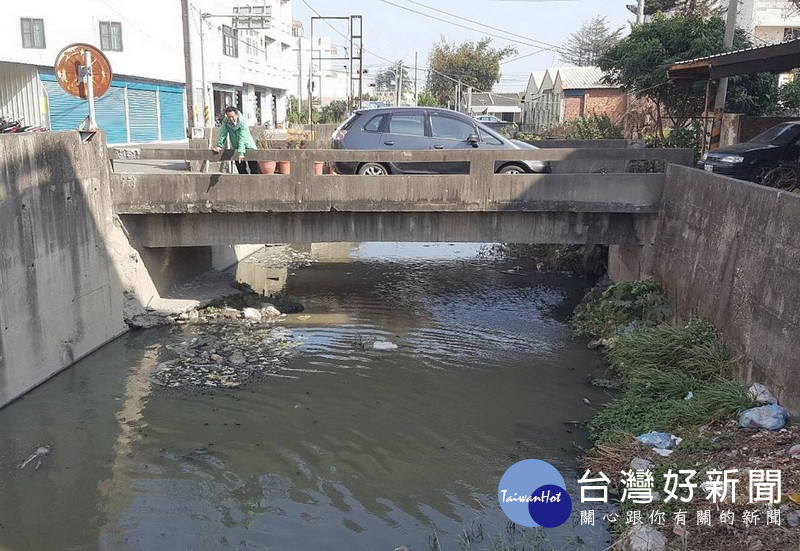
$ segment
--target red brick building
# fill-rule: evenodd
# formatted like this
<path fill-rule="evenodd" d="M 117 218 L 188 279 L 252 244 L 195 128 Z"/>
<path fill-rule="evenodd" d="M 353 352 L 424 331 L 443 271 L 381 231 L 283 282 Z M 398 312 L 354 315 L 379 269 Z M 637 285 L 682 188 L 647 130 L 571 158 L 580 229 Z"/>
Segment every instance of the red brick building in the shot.
<path fill-rule="evenodd" d="M 615 122 L 619 123 L 628 109 L 628 95 L 623 89 L 606 84 L 602 81 L 604 74 L 598 67 L 563 67 L 548 69 L 544 74 L 538 73 L 532 74 L 523 101 L 523 110 L 522 117 L 523 129 L 529 132 L 539 133 L 572 119 L 593 114 L 607 115 Z"/>

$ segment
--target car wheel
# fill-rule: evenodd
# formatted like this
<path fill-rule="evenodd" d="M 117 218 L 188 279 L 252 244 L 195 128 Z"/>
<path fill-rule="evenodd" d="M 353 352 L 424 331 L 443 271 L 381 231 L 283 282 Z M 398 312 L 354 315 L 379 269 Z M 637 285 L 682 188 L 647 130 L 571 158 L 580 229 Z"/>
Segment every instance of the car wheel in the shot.
<path fill-rule="evenodd" d="M 506 165 L 497 171 L 497 174 L 523 174 L 527 172 L 520 166 L 518 165 Z"/>
<path fill-rule="evenodd" d="M 376 176 L 382 176 L 390 174 L 388 170 L 383 164 L 369 162 L 362 165 L 358 168 L 357 174 L 361 175 Z"/>
<path fill-rule="evenodd" d="M 762 184 L 765 176 L 777 165 L 773 163 L 760 162 L 762 163 L 757 163 L 750 173 L 749 181 L 759 184 Z"/>

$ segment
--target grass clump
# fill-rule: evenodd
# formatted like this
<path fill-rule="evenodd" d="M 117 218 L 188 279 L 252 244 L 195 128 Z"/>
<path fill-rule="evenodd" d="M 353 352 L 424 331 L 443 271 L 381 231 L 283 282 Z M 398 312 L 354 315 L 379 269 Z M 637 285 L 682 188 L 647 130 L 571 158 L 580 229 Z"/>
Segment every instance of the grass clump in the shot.
<path fill-rule="evenodd" d="M 613 348 L 609 350 L 607 357 L 611 365 L 622 375 L 633 378 L 642 370 L 659 370 L 677 373 L 704 381 L 731 375 L 733 362 L 715 327 L 709 322 L 698 319 L 693 319 L 683 326 L 665 324 L 619 335 Z"/>
<path fill-rule="evenodd" d="M 731 417 L 754 405 L 745 387 L 729 379 L 734 363 L 718 332 L 710 323 L 702 320 L 693 320 L 684 326 L 664 325 L 637 330 L 620 336 L 608 355 L 611 364 L 622 377 L 624 391 L 604 407 L 589 424 L 590 435 L 594 440 L 602 442 L 613 440 L 622 435 L 636 435 L 651 431 L 664 431 L 673 432 Z"/>
<path fill-rule="evenodd" d="M 590 291 L 576 310 L 569 324 L 576 333 L 593 337 L 608 336 L 617 332 L 618 328 L 632 324 L 651 326 L 663 322 L 673 314 L 666 293 L 659 283 L 651 279 L 646 279 L 613 285 L 602 291 Z"/>

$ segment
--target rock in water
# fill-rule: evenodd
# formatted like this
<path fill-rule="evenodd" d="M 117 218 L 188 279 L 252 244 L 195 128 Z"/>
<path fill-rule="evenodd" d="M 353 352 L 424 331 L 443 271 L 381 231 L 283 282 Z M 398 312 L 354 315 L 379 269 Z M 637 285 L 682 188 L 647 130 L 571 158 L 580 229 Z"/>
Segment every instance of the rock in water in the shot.
<path fill-rule="evenodd" d="M 245 308 L 243 311 L 243 317 L 248 320 L 257 321 L 261 321 L 262 315 L 260 311 L 254 308 Z"/>
<path fill-rule="evenodd" d="M 376 350 L 394 350 L 398 348 L 397 344 L 387 341 L 377 341 L 373 343 L 372 348 Z"/>

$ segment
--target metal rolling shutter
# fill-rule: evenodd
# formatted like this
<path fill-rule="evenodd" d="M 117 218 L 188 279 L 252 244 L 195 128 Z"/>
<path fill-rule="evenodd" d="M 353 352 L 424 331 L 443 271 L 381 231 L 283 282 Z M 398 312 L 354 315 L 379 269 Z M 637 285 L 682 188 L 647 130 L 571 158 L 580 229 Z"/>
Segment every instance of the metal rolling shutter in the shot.
<path fill-rule="evenodd" d="M 106 139 L 108 144 L 123 144 L 128 142 L 124 95 L 124 87 L 117 87 L 112 85 L 104 95 L 95 101 L 95 112 L 97 120 L 97 126 L 106 132 Z"/>
<path fill-rule="evenodd" d="M 72 96 L 64 91 L 56 81 L 54 74 L 42 72 L 40 78 L 47 95 L 51 130 L 76 130 L 88 115 L 88 102 Z M 101 97 L 95 100 L 95 111 L 97 127 L 107 132 L 107 143 L 127 143 L 127 135 L 124 100 L 124 90 L 122 84 L 114 82 L 107 92 Z"/>
<path fill-rule="evenodd" d="M 128 111 L 130 124 L 130 142 L 135 143 L 141 143 L 159 141 L 159 127 L 157 105 L 157 89 L 155 85 L 141 83 L 127 82 Z"/>
<path fill-rule="evenodd" d="M 163 85 L 159 85 L 160 126 L 161 132 L 161 140 L 166 141 L 177 140 L 181 140 L 186 138 L 184 110 L 184 91 L 182 87 Z"/>
<path fill-rule="evenodd" d="M 40 77 L 48 99 L 48 106 L 50 121 L 50 129 L 55 131 L 62 130 L 75 130 L 88 115 L 88 106 L 87 102 L 74 97 L 66 93 L 55 80 L 55 76 L 51 74 L 40 73 Z"/>

